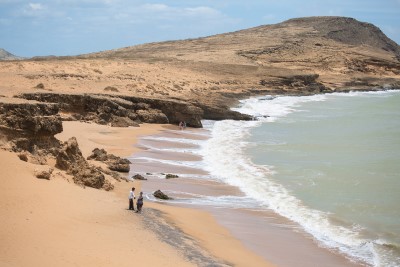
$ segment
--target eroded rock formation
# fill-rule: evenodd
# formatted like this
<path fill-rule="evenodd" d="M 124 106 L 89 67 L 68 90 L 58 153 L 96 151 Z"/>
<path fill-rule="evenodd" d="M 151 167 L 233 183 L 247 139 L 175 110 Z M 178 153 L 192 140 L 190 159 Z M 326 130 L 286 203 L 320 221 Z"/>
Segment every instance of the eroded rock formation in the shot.
<path fill-rule="evenodd" d="M 86 159 L 91 160 L 93 160 L 105 162 L 110 170 L 120 172 L 129 172 L 130 170 L 130 166 L 131 162 L 127 159 L 124 159 L 119 157 L 112 154 L 108 154 L 104 149 L 100 149 L 96 148 L 92 151 L 92 155 L 91 155 Z"/>
<path fill-rule="evenodd" d="M 110 124 L 117 127 L 138 126 L 140 122 L 153 123 L 179 123 L 179 121 L 186 121 L 188 126 L 193 127 L 202 127 L 201 122 L 203 111 L 198 107 L 186 102 L 174 100 L 165 100 L 146 98 L 123 96 L 95 95 L 87 94 L 75 94 L 37 93 L 20 94 L 18 97 L 26 99 L 49 103 L 58 103 L 60 110 L 64 115 L 63 118 L 67 120 L 72 120 L 93 121 L 99 124 Z"/>
<path fill-rule="evenodd" d="M 58 114 L 59 111 L 58 104 L 47 103 L 18 99 L 10 99 L 0 98 L 0 130 L 1 148 L 8 149 L 17 152 L 20 159 L 34 164 L 47 165 L 49 158 L 56 162 L 55 167 L 66 172 L 73 176 L 74 183 L 96 188 L 104 188 L 108 190 L 113 186 L 105 181 L 105 177 L 101 169 L 93 166 L 89 164 L 82 155 L 78 145 L 77 140 L 73 137 L 63 144 L 53 136 L 63 131 L 61 118 Z M 46 179 L 50 179 L 51 171 L 40 171 L 35 174 L 38 178 Z"/>
<path fill-rule="evenodd" d="M 76 138 L 72 137 L 67 141 L 63 144 L 56 158 L 56 167 L 67 172 L 72 175 L 75 183 L 95 188 L 102 188 L 105 182 L 105 178 L 103 174 L 100 169 L 90 165 L 88 163 L 83 156 L 79 148 Z"/>
<path fill-rule="evenodd" d="M 27 151 L 34 153 L 42 149 L 46 149 L 50 152 L 55 152 L 50 149 L 58 147 L 60 143 L 54 136 L 54 135 L 63 131 L 61 118 L 58 114 L 58 105 L 49 103 L 38 103 L 34 101 L 23 101 L 16 99 L 8 99 L 2 98 L 0 102 L 0 134 L 3 140 L 11 143 L 12 149 L 15 151 Z"/>

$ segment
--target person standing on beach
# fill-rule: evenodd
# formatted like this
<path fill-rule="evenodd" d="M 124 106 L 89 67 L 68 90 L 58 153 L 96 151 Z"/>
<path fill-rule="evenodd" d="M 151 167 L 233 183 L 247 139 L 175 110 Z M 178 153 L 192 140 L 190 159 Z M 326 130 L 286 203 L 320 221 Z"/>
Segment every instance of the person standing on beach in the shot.
<path fill-rule="evenodd" d="M 137 201 L 137 212 L 136 210 L 137 214 L 139 211 L 140 213 L 143 205 L 143 192 L 140 192 L 140 194 Z"/>
<path fill-rule="evenodd" d="M 134 193 L 135 189 L 133 186 L 129 194 L 129 210 L 134 210 L 134 206 L 133 201 L 135 199 L 135 195 Z"/>

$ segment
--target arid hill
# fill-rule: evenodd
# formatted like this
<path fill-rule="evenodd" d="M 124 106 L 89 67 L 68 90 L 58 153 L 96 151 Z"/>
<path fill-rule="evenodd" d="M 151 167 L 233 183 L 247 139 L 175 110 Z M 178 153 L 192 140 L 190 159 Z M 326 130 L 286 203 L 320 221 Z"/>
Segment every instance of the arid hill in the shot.
<path fill-rule="evenodd" d="M 400 69 L 400 46 L 390 39 L 378 28 L 372 24 L 360 22 L 352 18 L 336 17 L 312 17 L 293 19 L 274 25 L 267 25 L 225 34 L 196 39 L 147 44 L 86 55 L 83 58 L 131 59 L 143 62 L 169 65 L 212 77 L 218 76 L 220 83 L 203 86 L 197 90 L 204 89 L 219 91 L 229 88 L 231 93 L 248 92 L 263 90 L 281 89 L 283 93 L 288 92 L 318 93 L 318 90 L 324 91 L 339 90 L 385 88 L 399 87 Z M 315 83 L 310 88 L 309 83 Z"/>
<path fill-rule="evenodd" d="M 371 24 L 344 17 L 311 17 L 292 19 L 278 24 L 261 26 L 249 29 L 202 38 L 146 44 L 72 57 L 43 57 L 29 60 L 0 62 L 0 95 L 8 97 L 25 93 L 58 93 L 78 95 L 83 93 L 148 98 L 173 101 L 182 101 L 201 108 L 204 112 L 203 117 L 208 118 L 219 119 L 227 117 L 226 109 L 238 99 L 253 95 L 268 94 L 312 94 L 324 92 L 356 90 L 371 90 L 400 88 L 400 47 L 386 36 L 380 29 Z M 151 105 L 151 109 L 162 109 Z"/>

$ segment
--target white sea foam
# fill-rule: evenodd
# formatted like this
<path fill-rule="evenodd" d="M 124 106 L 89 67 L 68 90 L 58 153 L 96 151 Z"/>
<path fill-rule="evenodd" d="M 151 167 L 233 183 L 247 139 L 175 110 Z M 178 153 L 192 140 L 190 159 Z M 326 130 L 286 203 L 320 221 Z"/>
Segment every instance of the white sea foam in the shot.
<path fill-rule="evenodd" d="M 136 162 L 144 162 L 159 163 L 171 165 L 179 167 L 184 166 L 184 167 L 197 168 L 201 169 L 204 167 L 204 163 L 201 161 L 191 161 L 175 160 L 171 160 L 159 159 L 148 157 L 135 157 L 130 159 L 134 160 Z"/>
<path fill-rule="evenodd" d="M 279 118 L 286 116 L 295 111 L 299 107 L 301 103 L 315 101 L 326 101 L 326 95 L 315 95 L 313 96 L 305 96 L 301 97 L 291 96 L 284 96 L 272 98 L 267 98 L 270 100 L 266 100 L 265 97 L 259 97 L 251 98 L 246 100 L 242 100 L 239 107 L 232 110 L 247 114 L 254 116 L 263 121 L 272 122 Z"/>
<path fill-rule="evenodd" d="M 271 98 L 254 98 L 242 101 L 240 107 L 234 110 L 258 117 L 259 121 L 222 121 L 207 124 L 211 129 L 212 138 L 202 146 L 201 152 L 204 158 L 206 169 L 212 175 L 227 183 L 238 187 L 249 197 L 253 198 L 267 207 L 301 225 L 304 230 L 316 238 L 322 246 L 335 249 L 350 257 L 375 266 L 383 266 L 372 241 L 361 237 L 362 226 L 356 225 L 349 227 L 337 225 L 331 222 L 327 213 L 307 207 L 288 190 L 280 184 L 274 181 L 273 174 L 268 167 L 253 164 L 249 158 L 245 156 L 244 149 L 250 144 L 244 141 L 249 134 L 251 129 L 258 126 L 262 123 L 270 123 L 301 109 L 301 103 L 316 101 L 326 101 L 329 95 L 318 95 L 299 97 L 286 96 Z M 337 94 L 333 96 L 358 96 L 362 94 L 369 96 L 373 94 L 385 95 L 392 92 L 382 92 L 364 93 Z"/>
<path fill-rule="evenodd" d="M 175 152 L 193 154 L 198 155 L 198 152 L 200 147 L 205 141 L 200 139 L 200 140 L 185 138 L 172 137 L 152 136 L 148 136 L 141 138 L 141 141 L 158 141 L 171 144 L 171 147 L 167 147 L 157 146 L 157 144 L 148 144 L 143 142 L 139 142 L 139 144 L 149 150 L 154 151 Z M 174 144 L 185 144 L 193 146 L 191 147 L 174 147 Z M 195 134 L 198 136 L 208 136 L 205 134 Z"/>
<path fill-rule="evenodd" d="M 377 91 L 367 91 L 363 92 L 359 91 L 351 91 L 347 93 L 331 93 L 330 95 L 345 97 L 364 97 L 377 96 L 388 97 L 394 94 L 396 94 L 400 92 L 400 90 L 396 89 L 397 90 Z"/>
<path fill-rule="evenodd" d="M 253 198 L 245 196 L 210 196 L 191 193 L 178 191 L 168 190 L 163 190 L 166 194 L 174 198 L 168 202 L 170 203 L 190 205 L 211 206 L 219 208 L 245 208 L 255 210 L 259 210 L 263 208 L 262 203 L 258 201 Z M 153 195 L 149 194 L 147 198 L 153 201 L 161 201 L 156 199 Z"/>
<path fill-rule="evenodd" d="M 194 145 L 198 145 L 202 143 L 203 141 L 204 140 L 199 140 L 186 138 L 168 137 L 149 136 L 147 137 L 142 138 L 142 140 L 161 141 L 171 142 L 176 143 L 190 144 Z"/>

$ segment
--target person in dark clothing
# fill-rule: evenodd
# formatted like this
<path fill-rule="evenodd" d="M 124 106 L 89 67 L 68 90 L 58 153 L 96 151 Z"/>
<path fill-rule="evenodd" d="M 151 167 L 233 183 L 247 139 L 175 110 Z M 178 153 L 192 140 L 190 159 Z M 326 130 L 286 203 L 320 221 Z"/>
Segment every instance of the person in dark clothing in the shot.
<path fill-rule="evenodd" d="M 140 194 L 137 201 L 137 211 L 135 212 L 141 212 L 141 211 L 143 204 L 143 192 L 140 192 Z"/>

